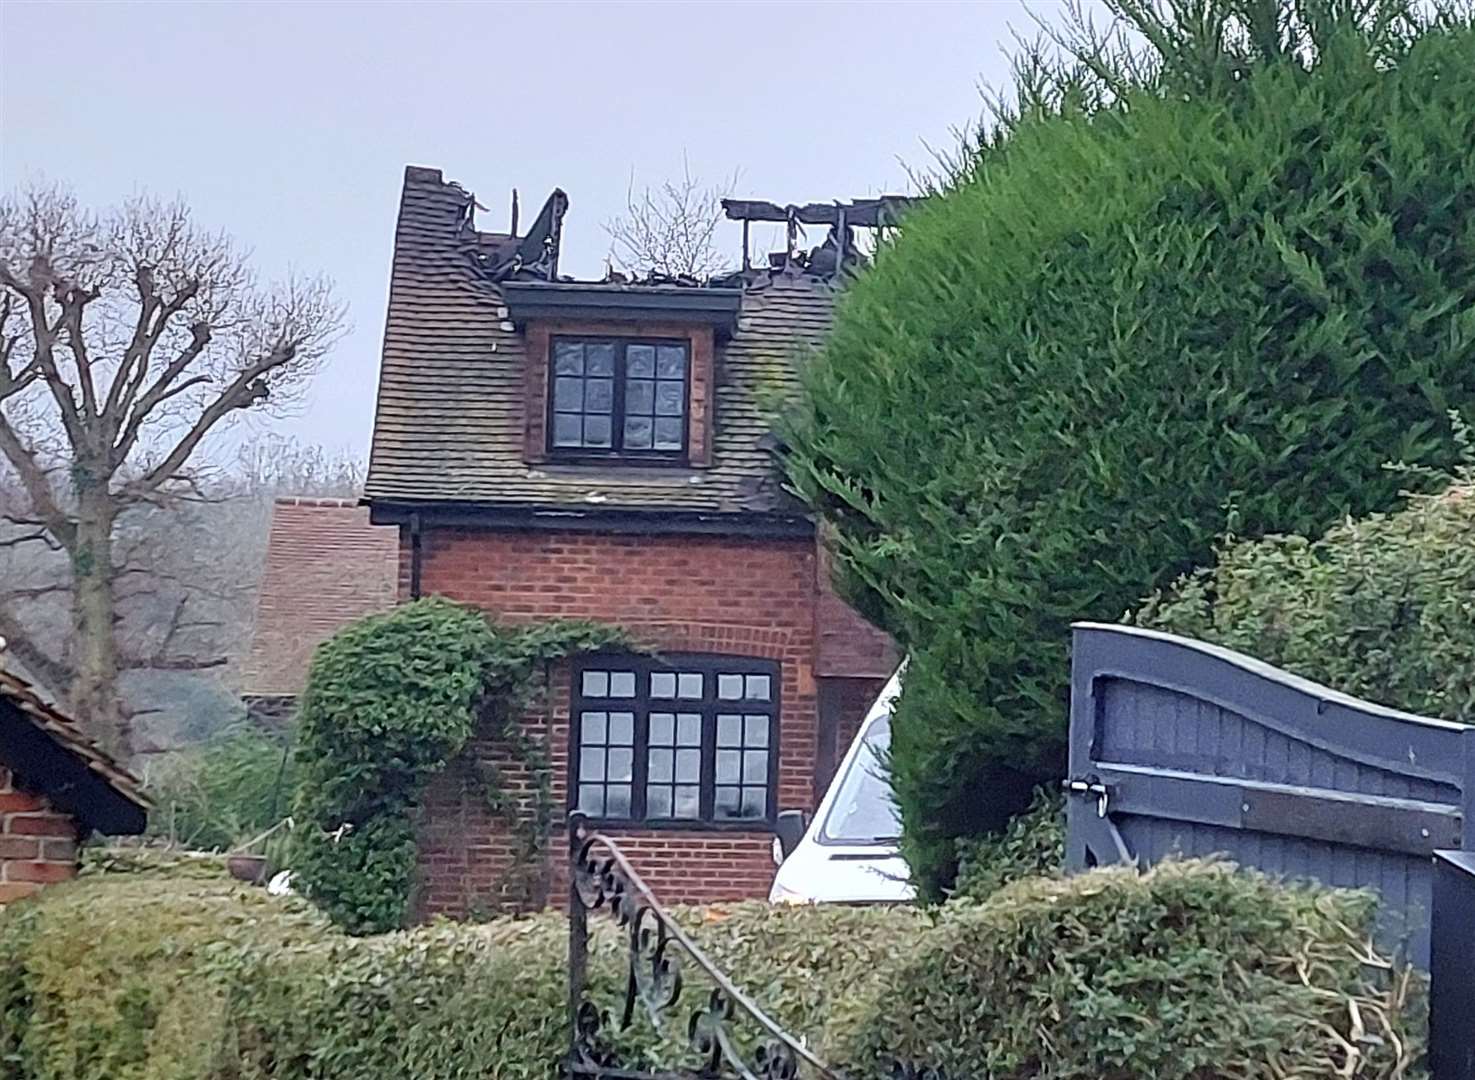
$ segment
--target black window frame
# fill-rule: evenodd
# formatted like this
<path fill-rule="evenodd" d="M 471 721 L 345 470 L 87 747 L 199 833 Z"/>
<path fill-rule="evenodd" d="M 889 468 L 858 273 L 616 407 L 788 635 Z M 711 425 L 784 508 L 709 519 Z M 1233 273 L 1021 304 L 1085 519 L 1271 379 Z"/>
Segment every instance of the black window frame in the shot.
<path fill-rule="evenodd" d="M 655 466 L 685 466 L 690 462 L 691 392 L 693 349 L 690 338 L 679 337 L 598 335 L 594 334 L 554 334 L 548 338 L 546 407 L 545 412 L 545 450 L 550 461 L 570 463 L 636 463 Z M 626 366 L 627 348 L 632 345 L 660 347 L 680 346 L 685 354 L 681 423 L 681 446 L 679 450 L 627 449 L 623 446 L 625 418 Z M 556 365 L 557 346 L 561 343 L 612 345 L 615 351 L 612 406 L 610 414 L 611 432 L 611 448 L 556 446 L 556 397 L 557 377 Z"/>
<path fill-rule="evenodd" d="M 582 712 L 634 711 L 634 723 L 631 816 L 588 815 L 589 822 L 613 827 L 705 831 L 771 831 L 777 821 L 782 719 L 782 669 L 780 663 L 766 658 L 704 653 L 663 654 L 660 658 L 620 653 L 594 653 L 570 664 L 569 746 L 566 801 L 569 812 L 575 812 L 580 802 L 580 751 L 582 747 Z M 649 719 L 651 712 L 700 712 L 702 718 L 699 814 L 698 818 L 646 817 L 648 773 L 650 752 Z M 717 717 L 719 713 L 753 711 L 760 703 L 769 718 L 765 813 L 760 817 L 720 819 L 715 816 L 717 743 Z M 635 671 L 636 695 L 628 699 L 587 698 L 583 696 L 584 671 Z M 701 699 L 652 698 L 649 691 L 651 673 L 701 671 L 705 677 Z M 768 675 L 770 694 L 768 701 L 719 699 L 717 674 Z"/>

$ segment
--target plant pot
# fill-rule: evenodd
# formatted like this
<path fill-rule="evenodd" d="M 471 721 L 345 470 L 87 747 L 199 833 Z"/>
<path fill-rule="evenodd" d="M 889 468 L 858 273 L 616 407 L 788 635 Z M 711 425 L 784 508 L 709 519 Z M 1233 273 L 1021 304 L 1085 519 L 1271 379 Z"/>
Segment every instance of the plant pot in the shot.
<path fill-rule="evenodd" d="M 227 857 L 226 864 L 229 872 L 234 879 L 251 884 L 260 885 L 266 880 L 267 860 L 264 855 L 236 854 Z"/>

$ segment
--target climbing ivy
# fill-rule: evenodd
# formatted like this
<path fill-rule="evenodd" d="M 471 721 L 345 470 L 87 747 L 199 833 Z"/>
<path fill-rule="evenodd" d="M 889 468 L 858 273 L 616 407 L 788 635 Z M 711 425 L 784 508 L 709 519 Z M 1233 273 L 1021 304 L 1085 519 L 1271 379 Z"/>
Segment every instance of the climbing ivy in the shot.
<path fill-rule="evenodd" d="M 508 720 L 520 717 L 538 689 L 538 677 L 548 662 L 576 653 L 630 644 L 623 631 L 586 622 L 561 621 L 518 627 L 497 626 L 478 610 L 431 597 L 356 622 L 320 647 L 314 657 L 300 714 L 293 865 L 299 884 L 334 921 L 354 933 L 382 932 L 405 924 L 417 856 L 412 815 L 433 775 L 455 763 L 482 786 L 490 807 L 507 817 L 519 862 L 525 870 L 538 862 L 552 819 L 550 768 L 542 747 Z M 501 742 L 532 778 L 535 797 L 531 814 L 519 813 L 516 800 L 508 797 L 496 767 L 466 752 L 468 741 L 480 730 Z"/>

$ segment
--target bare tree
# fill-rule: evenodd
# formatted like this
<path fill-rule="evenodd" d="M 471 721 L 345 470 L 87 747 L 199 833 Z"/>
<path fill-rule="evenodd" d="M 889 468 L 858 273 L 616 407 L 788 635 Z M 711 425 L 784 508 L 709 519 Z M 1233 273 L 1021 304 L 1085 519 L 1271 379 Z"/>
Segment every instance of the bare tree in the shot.
<path fill-rule="evenodd" d="M 256 596 L 263 573 L 274 498 L 279 495 L 353 497 L 361 493 L 364 469 L 356 457 L 269 434 L 245 442 L 232 461 L 198 478 L 198 496 L 163 507 L 144 505 L 122 515 L 114 537 L 120 710 L 133 721 L 134 754 L 142 755 L 194 742 L 239 717 L 237 670 L 248 649 Z M 17 647 L 11 654 L 38 680 L 65 685 L 71 677 L 70 569 L 66 552 L 38 543 L 0 547 L 0 619 L 19 629 L 8 632 Z M 0 506 L 23 497 L 0 471 Z"/>
<path fill-rule="evenodd" d="M 725 186 L 707 186 L 693 176 L 684 162 L 682 178 L 636 192 L 633 179 L 627 193 L 626 213 L 609 221 L 605 227 L 612 240 L 610 258 L 613 266 L 638 278 L 647 276 L 702 279 L 730 271 L 734 264 L 717 248 L 716 234 L 724 218 L 720 199 L 736 187 L 738 176 L 735 172 Z"/>
<path fill-rule="evenodd" d="M 206 435 L 248 410 L 274 410 L 294 400 L 342 329 L 343 309 L 322 279 L 297 279 L 262 287 L 229 237 L 196 228 L 185 205 L 140 197 L 98 215 L 82 208 L 70 191 L 54 187 L 33 189 L 0 201 L 0 459 L 14 474 L 14 484 L 0 488 L 3 546 L 41 545 L 67 556 L 68 650 L 62 655 L 36 641 L 8 601 L 0 610 L 0 630 L 22 661 L 58 689 L 95 734 L 124 755 L 132 752 L 132 717 L 119 706 L 119 601 L 127 598 L 129 579 L 157 558 L 141 545 L 158 530 L 136 528 L 132 522 L 202 497 L 194 460 Z M 172 650 L 191 627 L 183 609 L 162 622 L 160 649 Z"/>

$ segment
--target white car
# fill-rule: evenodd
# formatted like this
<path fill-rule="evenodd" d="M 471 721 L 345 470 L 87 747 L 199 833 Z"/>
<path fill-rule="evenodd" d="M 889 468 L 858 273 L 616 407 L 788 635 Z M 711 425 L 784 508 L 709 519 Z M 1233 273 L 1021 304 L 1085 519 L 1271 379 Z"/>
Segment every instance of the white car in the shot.
<path fill-rule="evenodd" d="M 900 824 L 882 758 L 889 747 L 891 709 L 900 691 L 902 668 L 892 677 L 868 712 L 812 820 L 806 825 L 800 811 L 785 811 L 778 816 L 773 858 L 780 864 L 768 898 L 773 903 L 905 903 L 915 898 L 907 867 L 898 850 Z"/>

